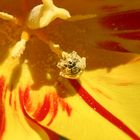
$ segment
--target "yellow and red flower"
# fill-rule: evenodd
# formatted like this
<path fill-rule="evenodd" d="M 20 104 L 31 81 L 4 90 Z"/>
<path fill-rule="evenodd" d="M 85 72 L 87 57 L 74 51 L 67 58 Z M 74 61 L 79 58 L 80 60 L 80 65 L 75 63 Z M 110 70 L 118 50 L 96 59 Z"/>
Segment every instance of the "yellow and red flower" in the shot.
<path fill-rule="evenodd" d="M 140 104 L 140 54 L 139 56 L 140 48 L 140 19 L 140 3 L 136 0 L 130 2 L 118 0 L 114 1 L 108 0 L 75 0 L 67 1 L 37 0 L 21 0 L 17 1 L 13 0 L 1 0 L 0 9 L 0 100 L 0 140 L 19 139 L 48 140 L 46 139 L 55 140 L 63 139 L 82 140 L 92 140 L 90 139 L 103 140 L 120 139 L 127 140 L 131 139 L 140 140 L 140 112 L 139 108 Z M 58 44 L 64 50 L 68 52 L 75 51 L 82 56 L 86 57 L 87 63 L 86 71 L 77 79 L 67 79 L 59 76 L 59 71 L 56 66 L 59 59 L 52 49 L 50 45 Z"/>

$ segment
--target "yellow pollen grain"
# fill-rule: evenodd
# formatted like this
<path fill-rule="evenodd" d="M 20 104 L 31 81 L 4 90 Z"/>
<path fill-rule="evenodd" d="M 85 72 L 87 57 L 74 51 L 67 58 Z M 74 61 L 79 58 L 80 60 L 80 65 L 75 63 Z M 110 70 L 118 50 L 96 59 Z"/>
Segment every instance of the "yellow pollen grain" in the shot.
<path fill-rule="evenodd" d="M 29 39 L 29 34 L 25 31 L 23 31 L 21 35 L 21 39 L 28 41 Z"/>

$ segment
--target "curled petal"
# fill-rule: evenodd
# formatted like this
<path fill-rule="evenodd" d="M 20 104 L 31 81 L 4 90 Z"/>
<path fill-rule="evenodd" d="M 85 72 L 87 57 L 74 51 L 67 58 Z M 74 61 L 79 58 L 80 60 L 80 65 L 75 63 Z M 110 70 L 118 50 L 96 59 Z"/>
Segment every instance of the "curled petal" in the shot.
<path fill-rule="evenodd" d="M 3 140 L 15 139 L 16 140 L 20 139 L 23 140 L 27 139 L 28 140 L 32 139 L 37 140 L 41 140 L 45 138 L 45 139 L 50 140 L 49 137 L 46 132 L 42 129 L 35 123 L 28 118 L 30 117 L 25 116 L 21 107 L 19 100 L 18 94 L 16 94 L 16 91 L 11 92 L 6 86 L 3 78 L 0 78 L 0 116 L 0 139 Z"/>

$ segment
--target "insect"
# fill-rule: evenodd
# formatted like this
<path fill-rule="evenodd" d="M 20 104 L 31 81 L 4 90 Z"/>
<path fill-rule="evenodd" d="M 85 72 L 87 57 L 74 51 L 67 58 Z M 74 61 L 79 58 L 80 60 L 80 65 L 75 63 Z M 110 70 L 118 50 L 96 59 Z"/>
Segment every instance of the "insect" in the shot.
<path fill-rule="evenodd" d="M 84 57 L 81 58 L 77 53 L 78 52 L 73 51 L 70 53 L 64 52 L 63 50 L 62 55 L 62 59 L 61 57 L 60 62 L 58 62 L 57 66 L 60 70 L 60 75 L 66 78 L 75 79 L 79 77 L 81 73 L 85 70 L 86 66 L 86 58 Z"/>

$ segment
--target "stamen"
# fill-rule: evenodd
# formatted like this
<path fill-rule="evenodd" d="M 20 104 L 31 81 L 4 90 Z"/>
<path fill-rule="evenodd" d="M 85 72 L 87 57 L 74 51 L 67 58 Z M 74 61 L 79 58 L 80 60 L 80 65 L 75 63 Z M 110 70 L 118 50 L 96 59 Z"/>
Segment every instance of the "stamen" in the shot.
<path fill-rule="evenodd" d="M 14 16 L 4 12 L 0 12 L 0 18 L 4 20 L 9 20 L 15 22 L 17 22 L 17 20 Z"/>
<path fill-rule="evenodd" d="M 29 36 L 27 32 L 23 31 L 21 35 L 21 40 L 16 43 L 11 53 L 11 56 L 14 58 L 19 58 L 23 53 L 26 47 L 26 44 L 29 39 Z"/>

